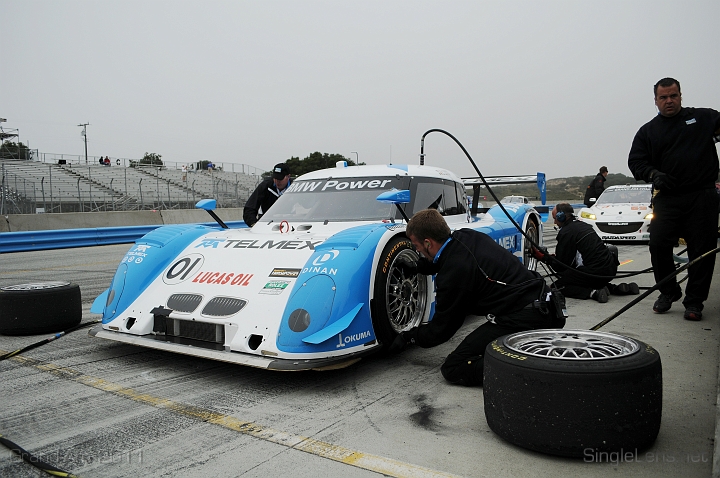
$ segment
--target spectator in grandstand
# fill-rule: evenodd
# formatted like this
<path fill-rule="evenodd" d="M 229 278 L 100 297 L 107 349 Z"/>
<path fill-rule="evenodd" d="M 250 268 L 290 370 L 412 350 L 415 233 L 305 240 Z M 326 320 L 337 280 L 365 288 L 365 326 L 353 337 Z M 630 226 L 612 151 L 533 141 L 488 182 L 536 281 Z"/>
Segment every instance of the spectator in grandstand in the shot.
<path fill-rule="evenodd" d="M 269 208 L 274 204 L 278 197 L 284 193 L 287 188 L 291 183 L 289 167 L 284 163 L 278 163 L 273 169 L 272 176 L 260 183 L 251 195 L 245 205 L 243 215 L 244 222 L 251 228 Z"/>
<path fill-rule="evenodd" d="M 182 181 L 187 181 L 187 165 L 185 164 L 183 164 L 181 168 L 182 174 Z"/>

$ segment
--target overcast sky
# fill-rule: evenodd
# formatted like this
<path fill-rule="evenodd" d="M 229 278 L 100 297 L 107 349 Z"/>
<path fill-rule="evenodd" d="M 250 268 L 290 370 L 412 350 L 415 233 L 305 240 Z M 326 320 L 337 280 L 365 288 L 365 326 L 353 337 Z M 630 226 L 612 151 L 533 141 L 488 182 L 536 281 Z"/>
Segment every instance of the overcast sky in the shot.
<path fill-rule="evenodd" d="M 19 128 L 20 140 L 43 153 L 85 154 L 79 123 L 88 123 L 88 154 L 137 159 L 151 151 L 172 162 L 210 161 L 244 163 L 265 169 L 292 156 L 304 157 L 315 151 L 339 154 L 371 164 L 418 162 L 422 133 L 435 127 L 457 136 L 485 175 L 547 173 L 549 178 L 595 174 L 601 165 L 628 175 L 627 154 L 635 131 L 656 114 L 651 85 L 669 75 L 681 81 L 684 105 L 720 109 L 719 84 L 720 0 L 490 1 L 402 1 L 398 0 L 258 1 L 0 0 L 0 117 L 8 119 L 3 128 Z M 460 149 L 448 137 L 433 132 L 425 140 L 426 164 L 443 166 L 465 177 L 475 173 Z"/>

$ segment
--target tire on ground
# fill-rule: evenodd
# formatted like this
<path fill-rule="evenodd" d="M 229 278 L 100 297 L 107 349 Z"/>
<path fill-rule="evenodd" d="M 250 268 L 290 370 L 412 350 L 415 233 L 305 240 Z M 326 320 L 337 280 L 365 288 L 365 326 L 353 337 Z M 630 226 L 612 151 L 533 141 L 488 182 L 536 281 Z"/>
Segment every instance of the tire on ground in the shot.
<path fill-rule="evenodd" d="M 7 335 L 32 335 L 63 331 L 79 324 L 82 318 L 81 295 L 79 285 L 72 283 L 56 281 L 52 282 L 38 282 L 0 287 L 0 334 Z"/>
<path fill-rule="evenodd" d="M 400 332 L 419 325 L 424 314 L 427 301 L 427 280 L 424 276 L 416 274 L 412 275 L 407 273 L 404 268 L 399 266 L 396 261 L 401 255 L 413 261 L 417 260 L 418 256 L 414 249 L 410 240 L 401 236 L 390 240 L 384 249 L 379 259 L 375 276 L 372 309 L 372 322 L 376 337 L 386 350 Z"/>
<path fill-rule="evenodd" d="M 662 405 L 662 376 L 661 361 L 657 351 L 643 342 L 604 332 L 548 330 L 523 332 L 502 337 L 488 345 L 484 359 L 484 408 L 487 421 L 492 430 L 507 441 L 525 448 L 548 454 L 572 457 L 583 457 L 600 452 L 624 452 L 647 447 L 655 441 L 660 428 Z M 565 359 L 541 356 L 548 353 L 536 344 L 534 350 L 519 345 L 517 335 L 546 332 L 562 350 L 571 350 L 573 345 L 592 337 L 609 336 L 626 340 L 635 351 L 608 358 Z"/>

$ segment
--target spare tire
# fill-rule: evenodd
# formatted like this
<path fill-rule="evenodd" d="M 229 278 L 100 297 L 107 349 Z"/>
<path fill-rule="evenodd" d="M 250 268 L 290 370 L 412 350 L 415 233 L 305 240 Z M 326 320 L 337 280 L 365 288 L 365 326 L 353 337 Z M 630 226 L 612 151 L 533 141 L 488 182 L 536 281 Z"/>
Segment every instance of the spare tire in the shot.
<path fill-rule="evenodd" d="M 7 335 L 31 335 L 62 331 L 80 324 L 82 317 L 81 295 L 79 286 L 73 283 L 58 281 L 38 282 L 0 287 L 0 334 Z"/>
<path fill-rule="evenodd" d="M 594 456 L 599 452 L 633 451 L 651 445 L 655 440 L 660 428 L 662 405 L 662 370 L 660 357 L 656 350 L 642 342 L 615 334 L 577 330 L 531 330 L 501 337 L 488 345 L 484 358 L 484 408 L 487 421 L 492 430 L 507 441 L 525 448 L 548 454 L 572 457 Z"/>

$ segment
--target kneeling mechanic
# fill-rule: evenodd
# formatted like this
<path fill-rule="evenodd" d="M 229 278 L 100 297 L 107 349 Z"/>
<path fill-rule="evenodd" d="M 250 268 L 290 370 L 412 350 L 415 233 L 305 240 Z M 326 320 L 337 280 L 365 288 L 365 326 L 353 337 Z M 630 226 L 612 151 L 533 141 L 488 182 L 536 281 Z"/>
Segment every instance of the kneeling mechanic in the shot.
<path fill-rule="evenodd" d="M 430 322 L 400 334 L 389 348 L 392 353 L 401 350 L 409 343 L 427 348 L 439 345 L 449 340 L 460 329 L 467 315 L 487 315 L 487 321 L 470 333 L 446 359 L 441 368 L 442 374 L 449 382 L 468 386 L 483 385 L 483 358 L 487 345 L 498 337 L 525 330 L 547 328 L 562 328 L 565 324 L 564 299 L 557 291 L 552 298 L 550 289 L 539 274 L 526 268 L 520 260 L 484 233 L 468 229 L 459 229 L 452 233 L 444 219 L 437 210 L 428 209 L 416 213 L 408 223 L 406 233 L 421 257 L 417 263 L 406 264 L 410 271 L 427 275 L 436 274 L 435 312 Z"/>

